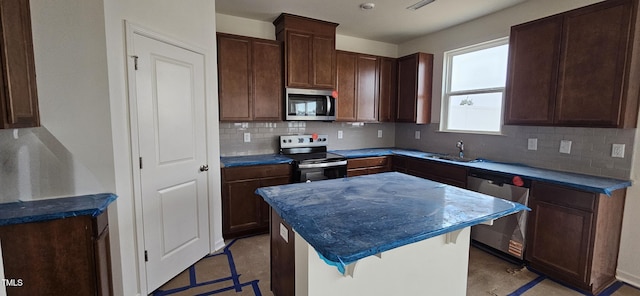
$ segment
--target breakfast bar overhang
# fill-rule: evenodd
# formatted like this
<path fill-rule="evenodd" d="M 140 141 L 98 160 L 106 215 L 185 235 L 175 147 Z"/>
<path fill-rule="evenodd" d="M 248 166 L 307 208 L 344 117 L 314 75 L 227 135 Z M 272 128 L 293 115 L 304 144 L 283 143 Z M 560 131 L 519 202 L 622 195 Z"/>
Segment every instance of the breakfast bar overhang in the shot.
<path fill-rule="evenodd" d="M 277 243 L 287 244 L 295 242 L 295 295 L 397 295 L 466 295 L 470 226 L 487 223 L 504 216 L 528 209 L 520 204 L 432 181 L 396 172 L 390 172 L 363 176 L 260 188 L 256 191 L 272 208 L 272 249 L 275 237 Z M 292 230 L 295 236 L 289 237 L 287 230 Z"/>

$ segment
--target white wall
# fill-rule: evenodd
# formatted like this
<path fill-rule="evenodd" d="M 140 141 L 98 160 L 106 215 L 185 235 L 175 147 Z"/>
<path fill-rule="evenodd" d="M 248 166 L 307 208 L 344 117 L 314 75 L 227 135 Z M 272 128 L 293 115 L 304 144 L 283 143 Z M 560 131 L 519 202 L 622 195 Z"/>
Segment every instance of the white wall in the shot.
<path fill-rule="evenodd" d="M 102 1 L 64 0 L 57 1 L 39 0 L 31 0 L 32 32 L 34 44 L 34 56 L 41 123 L 83 164 L 88 167 L 100 182 L 106 191 L 114 191 L 115 186 L 110 116 L 103 6 Z"/>
<path fill-rule="evenodd" d="M 141 0 L 137 1 L 119 0 L 109 0 L 104 3 L 109 86 L 113 144 L 113 154 L 116 176 L 116 192 L 119 196 L 117 207 L 117 231 L 111 232 L 117 239 L 112 245 L 112 252 L 116 251 L 121 266 L 113 271 L 117 295 L 145 295 L 153 291 L 146 291 L 146 284 L 137 280 L 145 278 L 143 265 L 138 265 L 141 254 L 142 235 L 134 230 L 141 225 L 136 225 L 134 204 L 131 163 L 131 151 L 129 135 L 129 120 L 127 94 L 127 77 L 126 68 L 127 58 L 125 54 L 125 20 L 152 31 L 197 48 L 204 49 L 205 59 L 207 114 L 208 154 L 210 170 L 209 179 L 210 208 L 213 212 L 212 229 L 212 245 L 222 246 L 220 198 L 220 171 L 214 168 L 219 168 L 217 81 L 217 73 L 215 37 L 215 0 L 194 0 L 187 3 L 181 1 L 163 0 Z"/>
<path fill-rule="evenodd" d="M 239 17 L 221 14 L 217 14 L 216 19 L 216 25 L 217 31 L 232 34 L 275 40 L 275 26 L 270 22 L 253 20 Z M 388 43 L 370 40 L 354 37 L 336 34 L 336 49 L 341 50 L 350 51 L 368 54 L 390 57 L 397 57 L 398 49 L 397 45 Z"/>

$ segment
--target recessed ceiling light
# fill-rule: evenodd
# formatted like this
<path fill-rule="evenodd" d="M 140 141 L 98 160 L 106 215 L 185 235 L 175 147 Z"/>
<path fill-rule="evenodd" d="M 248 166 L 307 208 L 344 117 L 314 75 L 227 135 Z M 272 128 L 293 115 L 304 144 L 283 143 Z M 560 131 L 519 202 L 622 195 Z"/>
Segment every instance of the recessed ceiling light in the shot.
<path fill-rule="evenodd" d="M 374 9 L 375 5 L 374 3 L 362 3 L 360 6 L 361 9 L 364 10 L 370 10 Z"/>
<path fill-rule="evenodd" d="M 406 9 L 411 10 L 416 10 L 431 3 L 435 1 L 436 0 L 422 0 L 406 8 Z"/>

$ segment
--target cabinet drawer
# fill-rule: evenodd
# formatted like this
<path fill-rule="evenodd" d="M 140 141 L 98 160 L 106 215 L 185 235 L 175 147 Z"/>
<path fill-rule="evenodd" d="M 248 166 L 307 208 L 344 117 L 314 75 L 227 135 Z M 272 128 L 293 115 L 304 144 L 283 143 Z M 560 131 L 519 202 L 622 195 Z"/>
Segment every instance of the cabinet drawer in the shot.
<path fill-rule="evenodd" d="M 533 182 L 531 189 L 531 198 L 537 201 L 543 201 L 549 203 L 592 212 L 595 207 L 597 194 L 578 190 L 552 184 L 537 182 Z"/>
<path fill-rule="evenodd" d="M 429 160 L 417 160 L 415 161 L 409 161 L 407 165 L 408 171 L 414 175 L 440 182 L 452 185 L 459 186 L 466 183 L 467 175 L 467 169 L 463 167 Z M 460 186 L 464 188 L 466 186 Z"/>
<path fill-rule="evenodd" d="M 291 176 L 291 165 L 287 164 L 277 164 L 275 165 L 265 165 L 249 166 L 239 167 L 223 168 L 222 171 L 223 181 L 227 182 L 229 181 L 242 180 L 262 178 L 270 177 L 285 176 Z"/>
<path fill-rule="evenodd" d="M 350 169 L 363 168 L 370 167 L 387 166 L 389 163 L 389 157 L 385 156 L 380 156 L 382 157 L 371 157 L 363 158 L 349 159 L 347 164 L 347 168 Z"/>

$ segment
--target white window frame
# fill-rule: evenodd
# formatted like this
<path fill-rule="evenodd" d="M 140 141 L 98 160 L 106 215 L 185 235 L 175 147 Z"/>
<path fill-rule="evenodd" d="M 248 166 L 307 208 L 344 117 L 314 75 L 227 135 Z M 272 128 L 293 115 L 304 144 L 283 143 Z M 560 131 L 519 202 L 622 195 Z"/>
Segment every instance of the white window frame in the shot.
<path fill-rule="evenodd" d="M 459 55 L 490 48 L 509 44 L 509 37 L 504 37 L 502 38 L 457 49 L 444 52 L 443 79 L 441 109 L 440 132 L 446 132 L 480 134 L 502 135 L 505 98 L 505 87 L 492 88 L 476 89 L 461 91 L 451 92 L 451 70 L 453 57 Z M 502 103 L 500 115 L 500 125 L 498 131 L 457 130 L 447 128 L 448 122 L 449 100 L 451 96 L 470 94 L 494 93 L 497 92 L 502 92 Z"/>

